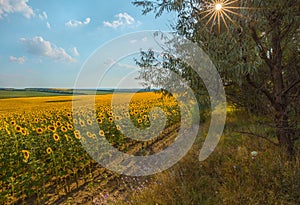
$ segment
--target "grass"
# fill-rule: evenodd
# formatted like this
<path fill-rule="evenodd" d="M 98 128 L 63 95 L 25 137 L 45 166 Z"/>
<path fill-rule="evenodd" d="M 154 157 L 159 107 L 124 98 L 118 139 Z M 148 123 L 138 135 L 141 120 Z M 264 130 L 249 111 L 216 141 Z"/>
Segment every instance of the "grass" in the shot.
<path fill-rule="evenodd" d="M 231 114 L 228 118 L 227 126 L 224 134 L 218 146 L 211 156 L 206 160 L 202 162 L 198 162 L 198 155 L 204 138 L 200 137 L 187 155 L 177 164 L 170 169 L 154 176 L 151 184 L 146 188 L 142 190 L 132 190 L 126 197 L 110 203 L 123 205 L 136 204 L 241 204 L 288 204 L 292 205 L 300 204 L 300 153 L 298 153 L 293 161 L 289 161 L 287 157 L 278 148 L 262 139 L 232 132 L 232 127 L 239 128 L 249 125 L 249 116 L 242 114 L 239 116 L 235 114 Z M 250 153 L 254 151 L 258 152 L 255 157 Z M 237 119 L 246 119 L 242 121 Z"/>

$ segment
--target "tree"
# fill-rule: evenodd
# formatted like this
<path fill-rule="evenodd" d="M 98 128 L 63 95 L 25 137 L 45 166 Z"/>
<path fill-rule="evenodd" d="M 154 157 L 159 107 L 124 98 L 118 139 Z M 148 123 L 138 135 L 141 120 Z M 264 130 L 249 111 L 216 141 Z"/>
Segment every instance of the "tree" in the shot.
<path fill-rule="evenodd" d="M 158 18 L 163 12 L 176 12 L 178 17 L 176 23 L 172 26 L 178 34 L 198 44 L 211 58 L 218 70 L 226 87 L 228 97 L 231 102 L 244 107 L 251 112 L 272 116 L 272 125 L 275 129 L 278 145 L 291 155 L 294 153 L 294 145 L 299 136 L 300 77 L 299 8 L 299 0 L 285 0 L 281 1 L 267 0 L 223 0 L 210 2 L 202 0 L 137 0 L 132 3 L 142 8 L 143 15 L 153 11 Z M 186 79 L 195 79 L 193 72 L 180 72 Z M 144 57 L 139 64 L 142 68 L 146 68 L 145 64 L 146 53 L 142 53 Z M 191 81 L 192 87 L 197 88 L 197 81 Z M 171 69 L 176 71 L 176 66 Z M 142 72 L 144 77 L 146 72 Z"/>

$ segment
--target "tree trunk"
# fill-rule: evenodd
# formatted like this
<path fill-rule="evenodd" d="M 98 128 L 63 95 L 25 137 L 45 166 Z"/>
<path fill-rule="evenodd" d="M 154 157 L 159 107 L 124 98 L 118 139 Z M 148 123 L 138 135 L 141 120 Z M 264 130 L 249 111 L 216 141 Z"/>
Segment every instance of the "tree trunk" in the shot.
<path fill-rule="evenodd" d="M 281 109 L 276 110 L 275 113 L 274 118 L 276 129 L 276 134 L 280 147 L 291 156 L 294 154 L 294 145 L 292 138 L 292 134 L 290 129 L 288 116 L 286 107 L 281 107 Z"/>
<path fill-rule="evenodd" d="M 280 147 L 285 151 L 291 156 L 294 154 L 294 144 L 292 139 L 292 135 L 289 124 L 288 107 L 289 104 L 288 99 L 284 91 L 285 87 L 283 73 L 283 66 L 282 62 L 283 58 L 283 53 L 281 45 L 281 22 L 283 17 L 280 12 L 276 15 L 270 17 L 270 24 L 273 28 L 272 37 L 272 43 L 271 61 L 272 67 L 271 65 L 271 70 L 273 82 L 273 88 L 274 102 L 273 106 L 275 109 L 275 113 L 274 118 L 276 129 L 276 133 L 279 143 Z"/>

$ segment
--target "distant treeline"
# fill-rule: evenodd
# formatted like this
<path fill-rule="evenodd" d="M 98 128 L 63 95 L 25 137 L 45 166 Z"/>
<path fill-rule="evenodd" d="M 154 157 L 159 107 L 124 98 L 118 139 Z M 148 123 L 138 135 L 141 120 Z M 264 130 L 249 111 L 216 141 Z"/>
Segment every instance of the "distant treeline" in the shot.
<path fill-rule="evenodd" d="M 75 89 L 47 88 L 26 88 L 22 89 L 10 88 L 0 88 L 0 90 L 9 91 L 26 91 L 45 92 L 50 93 L 65 94 L 70 95 L 74 94 L 79 95 L 85 95 L 94 94 L 96 91 L 96 94 L 107 94 L 115 92 L 129 93 L 144 92 L 149 92 L 158 91 L 155 89 Z"/>

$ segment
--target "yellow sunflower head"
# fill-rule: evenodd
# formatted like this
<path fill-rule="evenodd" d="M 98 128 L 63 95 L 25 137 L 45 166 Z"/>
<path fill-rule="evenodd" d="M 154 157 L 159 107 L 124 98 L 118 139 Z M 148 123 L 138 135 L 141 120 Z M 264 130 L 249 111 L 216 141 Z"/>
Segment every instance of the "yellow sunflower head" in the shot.
<path fill-rule="evenodd" d="M 52 150 L 49 146 L 46 150 L 47 155 L 48 154 L 51 154 L 52 152 Z"/>
<path fill-rule="evenodd" d="M 62 132 L 67 132 L 67 128 L 64 126 L 62 126 L 61 129 Z"/>
<path fill-rule="evenodd" d="M 22 129 L 21 132 L 21 133 L 23 136 L 27 135 L 28 131 L 26 129 Z"/>
<path fill-rule="evenodd" d="M 25 160 L 27 161 L 29 159 L 30 153 L 28 150 L 22 150 L 23 155 Z"/>
<path fill-rule="evenodd" d="M 59 121 L 57 121 L 56 124 L 57 127 L 59 127 L 63 124 Z"/>
<path fill-rule="evenodd" d="M 100 130 L 99 133 L 100 136 L 104 137 L 105 135 L 104 131 L 102 130 Z"/>
<path fill-rule="evenodd" d="M 81 139 L 81 135 L 79 130 L 75 130 L 74 133 L 75 138 L 77 139 Z"/>
<path fill-rule="evenodd" d="M 55 141 L 59 141 L 60 138 L 58 134 L 56 133 L 54 133 L 53 137 Z"/>
<path fill-rule="evenodd" d="M 118 125 L 116 125 L 116 129 L 120 131 L 121 129 L 122 128 Z"/>
<path fill-rule="evenodd" d="M 36 128 L 36 131 L 38 134 L 42 134 L 43 133 L 43 129 L 39 127 L 40 128 Z"/>
<path fill-rule="evenodd" d="M 100 124 L 102 124 L 103 120 L 101 118 L 97 118 L 97 122 Z"/>
<path fill-rule="evenodd" d="M 22 129 L 21 126 L 17 125 L 16 124 L 15 129 L 17 132 L 21 132 Z"/>
<path fill-rule="evenodd" d="M 88 119 L 90 120 L 87 120 L 87 123 L 89 126 L 92 125 L 92 120 Z"/>
<path fill-rule="evenodd" d="M 56 131 L 56 127 L 54 126 L 48 126 L 48 130 L 54 132 Z"/>
<path fill-rule="evenodd" d="M 73 126 L 70 124 L 69 123 L 68 128 L 69 130 L 73 130 Z"/>

